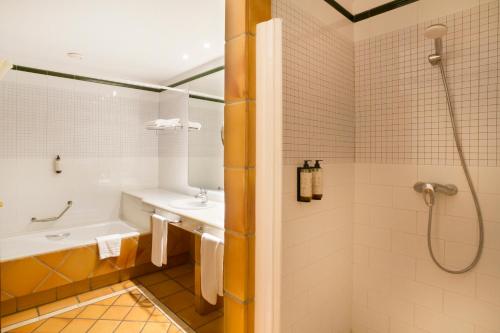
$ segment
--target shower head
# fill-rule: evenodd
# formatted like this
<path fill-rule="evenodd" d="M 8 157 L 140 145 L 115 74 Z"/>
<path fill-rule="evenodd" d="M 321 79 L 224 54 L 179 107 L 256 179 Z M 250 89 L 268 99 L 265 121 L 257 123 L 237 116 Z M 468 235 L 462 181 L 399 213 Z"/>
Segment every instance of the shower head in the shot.
<path fill-rule="evenodd" d="M 433 39 L 442 38 L 447 32 L 447 26 L 446 26 L 442 24 L 435 24 L 426 28 L 424 35 L 426 38 Z"/>
<path fill-rule="evenodd" d="M 440 62 L 442 57 L 442 38 L 447 32 L 447 27 L 442 24 L 435 24 L 426 28 L 424 34 L 425 38 L 434 39 L 435 47 L 435 53 L 428 56 L 430 64 L 434 65 Z"/>
<path fill-rule="evenodd" d="M 12 67 L 12 62 L 11 64 L 8 60 L 0 59 L 0 80 L 3 79 L 3 78 L 6 74 Z"/>

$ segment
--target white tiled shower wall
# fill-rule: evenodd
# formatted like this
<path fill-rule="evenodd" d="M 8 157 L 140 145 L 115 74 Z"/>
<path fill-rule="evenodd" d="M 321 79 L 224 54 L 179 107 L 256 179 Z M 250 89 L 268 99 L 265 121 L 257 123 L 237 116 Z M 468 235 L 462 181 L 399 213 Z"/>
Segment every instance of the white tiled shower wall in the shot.
<path fill-rule="evenodd" d="M 499 65 L 499 1 L 481 1 L 481 5 L 426 22 L 356 42 L 356 145 L 353 274 L 353 333 L 390 333 L 500 333 L 500 154 Z M 435 267 L 428 254 L 426 239 L 428 213 L 421 196 L 411 189 L 416 180 L 457 184 L 460 193 L 453 197 L 438 196 L 432 235 L 432 243 L 439 260 L 448 267 L 456 269 L 469 264 L 477 246 L 477 231 L 474 205 L 456 153 L 438 70 L 426 61 L 433 48 L 432 42 L 423 38 L 423 31 L 430 23 L 445 23 L 449 30 L 444 39 L 447 71 L 464 148 L 485 220 L 485 250 L 477 268 L 465 275 L 454 275 L 442 272 Z M 384 25 L 384 13 L 371 28 L 375 33 Z"/>
<path fill-rule="evenodd" d="M 57 227 L 118 219 L 121 189 L 125 187 L 156 187 L 158 182 L 158 139 L 155 133 L 144 129 L 143 122 L 159 117 L 159 94 L 22 72 L 12 71 L 0 82 L 0 197 L 5 205 L 0 210 L 0 233 L 2 237 L 40 228 Z M 73 200 L 73 206 L 59 222 L 39 224 L 30 223 L 31 216 L 46 217 L 57 215 L 65 206 L 68 200 Z M 62 159 L 63 174 L 56 175 L 53 170 L 53 160 L 58 153 Z"/>
<path fill-rule="evenodd" d="M 352 243 L 352 215 L 354 171 L 354 46 L 353 41 L 338 33 L 339 26 L 321 23 L 316 17 L 308 15 L 290 0 L 274 0 L 273 5 L 273 16 L 283 18 L 283 100 L 284 130 L 283 208 L 283 229 L 282 332 L 350 332 L 351 323 Z M 296 198 L 296 166 L 305 159 L 323 159 L 325 177 L 324 200 L 307 203 L 297 203 Z"/>

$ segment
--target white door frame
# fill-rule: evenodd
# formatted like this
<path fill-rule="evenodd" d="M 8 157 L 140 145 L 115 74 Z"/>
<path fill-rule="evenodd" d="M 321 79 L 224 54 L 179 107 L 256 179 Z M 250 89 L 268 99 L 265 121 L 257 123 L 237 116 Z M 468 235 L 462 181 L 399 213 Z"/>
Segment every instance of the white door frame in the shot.
<path fill-rule="evenodd" d="M 281 230 L 282 170 L 282 19 L 274 19 L 257 25 L 256 60 L 256 82 L 257 88 L 256 111 L 256 243 L 255 258 L 256 262 L 255 291 L 255 333 L 280 333 L 281 266 Z"/>

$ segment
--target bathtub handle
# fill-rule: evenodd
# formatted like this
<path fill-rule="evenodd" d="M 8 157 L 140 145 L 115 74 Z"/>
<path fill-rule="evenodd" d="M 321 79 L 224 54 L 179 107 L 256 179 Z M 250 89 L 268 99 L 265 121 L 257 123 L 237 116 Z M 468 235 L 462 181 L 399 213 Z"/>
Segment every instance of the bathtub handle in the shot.
<path fill-rule="evenodd" d="M 64 209 L 58 216 L 49 218 L 41 219 L 34 217 L 31 218 L 31 222 L 50 222 L 59 220 L 71 207 L 73 203 L 71 202 L 73 201 L 69 201 L 68 200 L 67 205 Z"/>

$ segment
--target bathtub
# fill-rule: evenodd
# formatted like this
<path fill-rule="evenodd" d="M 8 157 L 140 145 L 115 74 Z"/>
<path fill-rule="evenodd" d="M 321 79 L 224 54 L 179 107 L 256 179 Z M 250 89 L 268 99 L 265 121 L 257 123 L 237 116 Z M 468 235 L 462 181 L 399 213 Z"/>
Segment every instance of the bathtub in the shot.
<path fill-rule="evenodd" d="M 0 262 L 8 261 L 21 258 L 33 256 L 75 248 L 89 245 L 96 244 L 96 237 L 114 234 L 121 234 L 123 238 L 135 237 L 144 232 L 122 221 L 112 221 L 103 223 L 48 230 L 44 231 L 0 239 Z"/>

